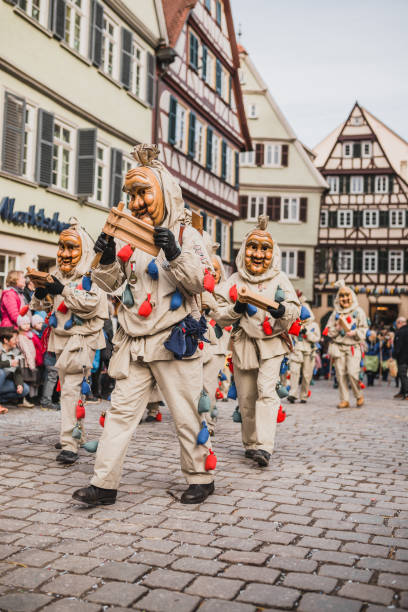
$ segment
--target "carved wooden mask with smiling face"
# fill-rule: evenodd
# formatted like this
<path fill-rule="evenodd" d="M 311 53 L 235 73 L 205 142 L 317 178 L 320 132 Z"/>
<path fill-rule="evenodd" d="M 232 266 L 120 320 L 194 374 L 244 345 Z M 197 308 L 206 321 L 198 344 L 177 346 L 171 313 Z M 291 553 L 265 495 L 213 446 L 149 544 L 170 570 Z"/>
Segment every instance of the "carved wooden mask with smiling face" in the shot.
<path fill-rule="evenodd" d="M 346 287 L 344 287 L 340 289 L 339 294 L 339 303 L 341 307 L 341 308 L 345 309 L 351 307 L 353 299 L 352 293 L 350 289 Z"/>
<path fill-rule="evenodd" d="M 158 226 L 162 223 L 165 213 L 163 194 L 159 181 L 154 173 L 150 168 L 142 166 L 130 170 L 126 175 L 123 191 L 130 195 L 129 209 L 133 216 L 153 226 Z"/>
<path fill-rule="evenodd" d="M 212 264 L 214 269 L 214 273 L 215 283 L 218 284 L 219 284 L 221 277 L 221 268 L 220 263 L 217 257 L 213 257 L 212 260 Z"/>
<path fill-rule="evenodd" d="M 269 232 L 260 229 L 256 229 L 248 236 L 245 247 L 245 267 L 250 274 L 257 276 L 264 274 L 268 269 L 272 263 L 273 251 L 273 240 Z"/>
<path fill-rule="evenodd" d="M 57 255 L 57 264 L 61 272 L 65 274 L 70 274 L 76 267 L 81 260 L 82 252 L 82 241 L 78 232 L 73 229 L 66 229 L 60 234 Z"/>

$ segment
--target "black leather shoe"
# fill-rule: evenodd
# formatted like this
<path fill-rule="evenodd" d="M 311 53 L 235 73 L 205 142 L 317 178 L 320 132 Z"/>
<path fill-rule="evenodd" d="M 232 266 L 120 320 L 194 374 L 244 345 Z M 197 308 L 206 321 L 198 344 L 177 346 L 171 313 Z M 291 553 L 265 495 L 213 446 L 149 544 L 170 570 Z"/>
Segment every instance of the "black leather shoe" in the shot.
<path fill-rule="evenodd" d="M 261 449 L 257 449 L 259 450 L 256 450 L 254 455 L 253 457 L 254 461 L 256 461 L 260 467 L 267 467 L 269 463 L 269 461 L 271 454 L 266 451 Z"/>
<path fill-rule="evenodd" d="M 78 454 L 71 451 L 63 450 L 57 455 L 56 460 L 57 461 L 64 464 L 71 464 L 75 463 L 78 459 L 79 458 Z"/>
<path fill-rule="evenodd" d="M 58 441 L 55 445 L 55 448 L 59 450 L 63 449 L 62 448 L 62 444 L 59 442 Z"/>
<path fill-rule="evenodd" d="M 289 395 L 287 398 L 288 401 L 293 404 L 294 402 L 295 404 L 296 398 L 293 396 Z"/>
<path fill-rule="evenodd" d="M 82 488 L 75 491 L 72 495 L 73 499 L 80 502 L 93 506 L 102 505 L 111 505 L 116 502 L 117 490 L 113 489 L 106 489 L 97 487 L 93 485 L 89 485 L 88 487 Z"/>
<path fill-rule="evenodd" d="M 145 420 L 145 422 L 154 422 L 156 421 L 156 417 L 151 415 L 148 415 Z"/>
<path fill-rule="evenodd" d="M 301 402 L 299 403 L 307 403 L 307 401 L 303 399 L 299 401 Z"/>
<path fill-rule="evenodd" d="M 202 503 L 209 495 L 213 493 L 215 489 L 214 482 L 207 484 L 191 484 L 188 488 L 182 495 L 180 501 L 184 504 L 195 504 Z"/>
<path fill-rule="evenodd" d="M 247 449 L 249 450 L 245 450 L 245 457 L 250 459 L 254 459 L 254 457 L 257 451 L 254 449 Z"/>

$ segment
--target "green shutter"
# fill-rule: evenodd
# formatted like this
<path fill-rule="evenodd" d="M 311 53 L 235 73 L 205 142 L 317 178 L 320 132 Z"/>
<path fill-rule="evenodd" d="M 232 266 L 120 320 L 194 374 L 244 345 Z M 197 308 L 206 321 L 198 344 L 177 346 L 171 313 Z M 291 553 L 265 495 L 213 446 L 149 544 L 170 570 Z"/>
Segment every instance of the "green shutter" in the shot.
<path fill-rule="evenodd" d="M 132 50 L 133 36 L 131 31 L 123 27 L 121 29 L 121 64 L 120 77 L 121 83 L 126 90 L 130 88 L 131 65 L 132 57 Z"/>
<path fill-rule="evenodd" d="M 227 157 L 227 144 L 225 140 L 222 140 L 221 157 L 221 179 L 224 180 L 226 179 L 226 173 L 227 167 L 226 169 Z"/>
<path fill-rule="evenodd" d="M 118 149 L 112 148 L 111 151 L 111 166 L 110 189 L 110 196 L 109 207 L 117 206 L 122 196 L 122 184 L 123 186 L 122 167 L 123 155 L 122 151 Z"/>
<path fill-rule="evenodd" d="M 350 178 L 352 178 L 348 175 L 346 175 L 345 178 L 345 193 L 349 194 L 350 192 Z"/>
<path fill-rule="evenodd" d="M 211 171 L 212 167 L 212 140 L 213 130 L 209 127 L 207 127 L 207 142 L 206 163 L 206 169 Z"/>
<path fill-rule="evenodd" d="M 202 45 L 202 75 L 201 75 L 203 80 L 206 80 L 207 76 L 207 60 L 208 50 L 206 46 L 204 45 Z"/>
<path fill-rule="evenodd" d="M 239 186 L 239 152 L 237 151 L 235 151 L 235 187 L 238 188 Z"/>
<path fill-rule="evenodd" d="M 344 177 L 345 176 L 341 175 L 339 177 L 339 194 L 342 194 L 344 190 Z"/>
<path fill-rule="evenodd" d="M 222 91 L 222 67 L 219 58 L 216 58 L 216 90 L 219 95 L 221 95 Z"/>
<path fill-rule="evenodd" d="M 195 154 L 195 135 L 196 117 L 194 113 L 190 112 L 189 126 L 188 149 L 188 156 L 192 158 L 194 158 Z"/>
<path fill-rule="evenodd" d="M 221 26 L 221 17 L 222 13 L 221 8 L 221 2 L 218 0 L 216 2 L 216 21 L 219 26 Z"/>
<path fill-rule="evenodd" d="M 53 33 L 55 38 L 62 41 L 65 37 L 65 26 L 66 5 L 65 0 L 51 0 L 51 29 Z"/>
<path fill-rule="evenodd" d="M 189 65 L 195 70 L 197 70 L 198 66 L 198 40 L 196 36 L 191 32 L 190 33 L 190 44 Z"/>
<path fill-rule="evenodd" d="M 388 253 L 387 249 L 381 249 L 379 250 L 378 259 L 378 269 L 379 273 L 388 273 Z"/>
<path fill-rule="evenodd" d="M 146 86 L 146 101 L 152 108 L 154 105 L 155 81 L 155 56 L 149 52 L 146 53 L 147 61 Z"/>
<path fill-rule="evenodd" d="M 220 245 L 217 250 L 217 254 L 220 255 L 221 253 L 222 230 L 222 224 L 221 220 L 217 218 L 216 221 L 216 242 Z"/>
<path fill-rule="evenodd" d="M 388 211 L 380 211 L 379 214 L 379 227 L 388 227 L 389 223 L 389 216 Z"/>
<path fill-rule="evenodd" d="M 174 146 L 176 139 L 176 125 L 177 103 L 177 99 L 170 95 L 169 119 L 168 138 L 168 142 Z"/>
<path fill-rule="evenodd" d="M 389 177 L 389 181 L 388 190 L 391 195 L 393 192 L 394 177 L 391 174 Z"/>
<path fill-rule="evenodd" d="M 353 157 L 356 158 L 360 158 L 361 156 L 361 144 L 360 142 L 357 142 L 353 143 Z"/>
<path fill-rule="evenodd" d="M 203 230 L 206 231 L 207 229 L 207 217 L 208 217 L 206 212 L 205 211 L 201 211 L 201 213 L 200 213 L 203 219 Z"/>
<path fill-rule="evenodd" d="M 354 264 L 353 268 L 355 273 L 361 273 L 362 271 L 362 265 L 363 255 L 362 250 L 358 249 L 357 248 L 354 252 Z"/>

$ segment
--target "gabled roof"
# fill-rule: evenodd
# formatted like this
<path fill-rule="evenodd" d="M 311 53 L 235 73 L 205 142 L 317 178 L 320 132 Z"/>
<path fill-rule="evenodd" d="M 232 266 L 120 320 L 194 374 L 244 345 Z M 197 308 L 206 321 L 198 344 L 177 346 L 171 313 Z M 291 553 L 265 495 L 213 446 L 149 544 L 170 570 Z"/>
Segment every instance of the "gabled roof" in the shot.
<path fill-rule="evenodd" d="M 360 106 L 357 101 L 347 119 L 314 148 L 316 155 L 315 163 L 317 167 L 323 167 L 327 161 L 335 145 L 337 140 L 343 129 L 356 107 L 360 110 L 369 127 L 376 137 L 394 171 L 400 175 L 401 171 L 401 161 L 408 161 L 408 142 L 387 126 L 365 108 Z M 402 177 L 405 181 L 407 177 Z"/>
<path fill-rule="evenodd" d="M 184 24 L 188 17 L 189 13 L 195 6 L 198 0 L 162 0 L 162 4 L 166 23 L 168 37 L 170 46 L 174 47 L 183 27 Z"/>
<path fill-rule="evenodd" d="M 289 139 L 293 140 L 294 145 L 311 174 L 317 182 L 320 187 L 328 188 L 328 185 L 323 177 L 317 169 L 310 156 L 315 154 L 307 151 L 305 146 L 300 142 L 288 121 L 270 92 L 267 85 L 264 81 L 261 76 L 246 50 L 240 45 L 242 50 L 241 55 L 245 57 L 245 62 L 252 73 L 259 87 L 260 91 L 264 93 L 266 98 L 287 134 Z"/>

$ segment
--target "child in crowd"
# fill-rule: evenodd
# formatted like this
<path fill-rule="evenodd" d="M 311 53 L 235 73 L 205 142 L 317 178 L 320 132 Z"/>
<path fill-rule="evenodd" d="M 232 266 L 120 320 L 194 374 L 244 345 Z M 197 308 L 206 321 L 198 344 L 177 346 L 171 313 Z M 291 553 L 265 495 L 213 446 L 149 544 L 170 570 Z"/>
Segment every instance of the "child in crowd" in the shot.
<path fill-rule="evenodd" d="M 21 365 L 22 356 L 17 346 L 17 333 L 13 327 L 3 327 L 0 331 L 0 403 L 6 403 L 18 401 L 18 407 L 32 408 L 33 404 L 27 401 L 26 397 L 29 392 L 29 387 L 24 383 L 22 374 Z M 0 413 L 5 413 L 9 410 L 0 404 Z"/>
<path fill-rule="evenodd" d="M 366 370 L 367 380 L 367 386 L 374 386 L 374 381 L 378 371 L 379 365 L 380 345 L 377 339 L 377 333 L 373 330 L 368 330 L 367 335 L 366 348 L 364 360 L 364 366 Z"/>
<path fill-rule="evenodd" d="M 18 346 L 24 358 L 23 378 L 30 386 L 30 397 L 38 396 L 38 390 L 41 376 L 39 368 L 43 365 L 43 350 L 41 341 L 31 328 L 31 322 L 29 317 L 20 315 L 17 319 L 18 329 Z"/>

